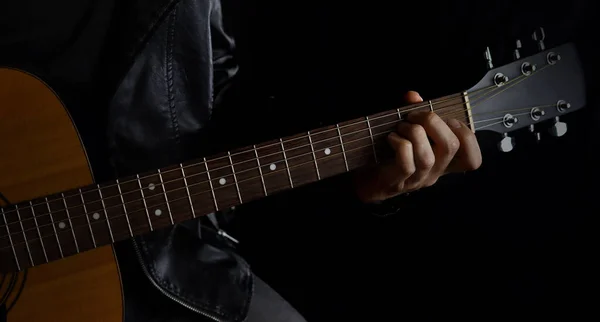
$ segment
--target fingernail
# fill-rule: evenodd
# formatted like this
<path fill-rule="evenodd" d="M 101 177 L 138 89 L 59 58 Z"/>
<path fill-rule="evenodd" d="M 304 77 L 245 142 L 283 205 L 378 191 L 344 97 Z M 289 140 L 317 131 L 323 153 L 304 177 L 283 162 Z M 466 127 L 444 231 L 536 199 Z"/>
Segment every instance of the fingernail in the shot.
<path fill-rule="evenodd" d="M 454 119 L 451 119 L 447 121 L 448 125 L 453 128 L 460 128 L 462 126 L 460 122 L 458 120 Z"/>
<path fill-rule="evenodd" d="M 392 141 L 398 141 L 398 139 L 400 139 L 399 135 L 395 132 L 390 132 L 389 136 L 388 134 L 388 139 Z"/>

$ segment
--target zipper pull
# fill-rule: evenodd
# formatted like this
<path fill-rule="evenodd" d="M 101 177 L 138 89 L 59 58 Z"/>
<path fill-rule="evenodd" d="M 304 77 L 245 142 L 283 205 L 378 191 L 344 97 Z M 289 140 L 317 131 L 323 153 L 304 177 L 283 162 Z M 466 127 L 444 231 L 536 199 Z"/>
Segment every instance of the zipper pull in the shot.
<path fill-rule="evenodd" d="M 224 231 L 220 229 L 218 231 L 218 235 L 222 236 L 228 239 L 234 243 L 237 244 L 239 244 L 239 241 L 233 237 L 228 234 Z"/>

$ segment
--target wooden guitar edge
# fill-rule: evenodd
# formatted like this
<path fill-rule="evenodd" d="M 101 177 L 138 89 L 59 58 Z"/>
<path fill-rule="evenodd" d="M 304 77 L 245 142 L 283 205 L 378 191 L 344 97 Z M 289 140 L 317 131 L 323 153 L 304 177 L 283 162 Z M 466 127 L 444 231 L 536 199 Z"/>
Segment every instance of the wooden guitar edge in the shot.
<path fill-rule="evenodd" d="M 40 79 L 34 75 L 17 69 L 0 67 L 0 143 L 3 151 L 11 151 L 0 159 L 0 206 L 8 202 L 15 203 L 93 183 L 94 179 L 88 157 L 79 134 L 70 114 L 56 93 Z M 12 322 L 39 321 L 122 321 L 124 316 L 123 292 L 116 255 L 112 246 L 105 246 L 81 254 L 31 268 L 17 273 L 0 275 L 0 299 L 8 310 L 7 321 Z"/>

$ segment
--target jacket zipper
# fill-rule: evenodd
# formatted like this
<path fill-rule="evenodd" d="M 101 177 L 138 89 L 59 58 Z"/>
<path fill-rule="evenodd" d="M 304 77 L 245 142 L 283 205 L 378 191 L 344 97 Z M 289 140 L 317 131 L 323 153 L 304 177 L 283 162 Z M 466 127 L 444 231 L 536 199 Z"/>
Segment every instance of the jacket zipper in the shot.
<path fill-rule="evenodd" d="M 164 290 L 156 283 L 147 270 L 143 262 L 142 256 L 137 244 L 133 238 L 132 240 L 139 264 L 141 265 L 143 271 L 146 276 L 150 281 L 154 287 L 158 290 L 164 295 L 170 299 L 178 303 L 184 307 L 188 309 L 204 316 L 216 322 L 223 322 L 223 321 L 211 314 L 200 310 L 193 306 L 175 297 Z"/>

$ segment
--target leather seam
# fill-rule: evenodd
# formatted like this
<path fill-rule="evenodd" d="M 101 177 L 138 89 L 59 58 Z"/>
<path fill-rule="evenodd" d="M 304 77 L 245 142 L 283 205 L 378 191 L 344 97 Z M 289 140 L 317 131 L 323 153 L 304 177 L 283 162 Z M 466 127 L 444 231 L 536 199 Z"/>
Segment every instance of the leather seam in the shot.
<path fill-rule="evenodd" d="M 172 283 L 165 280 L 158 275 L 153 261 L 145 259 L 145 261 L 148 269 L 153 278 L 163 289 L 182 300 L 186 301 L 194 306 L 203 310 L 212 312 L 217 314 L 226 319 L 230 319 L 232 317 L 224 311 L 220 305 L 212 303 L 202 303 L 196 299 L 184 294 Z M 144 238 L 137 238 L 142 246 L 143 251 L 146 255 L 148 252 L 147 246 Z"/>
<path fill-rule="evenodd" d="M 175 27 L 178 5 L 176 5 L 169 16 L 168 30 L 165 59 L 166 59 L 166 71 L 167 93 L 168 104 L 173 130 L 173 138 L 177 144 L 180 142 L 179 124 L 178 124 L 175 106 L 174 79 L 174 70 L 173 53 L 175 33 Z"/>

